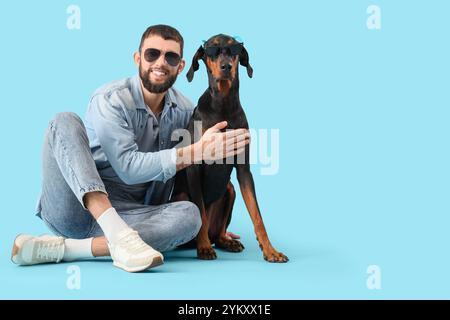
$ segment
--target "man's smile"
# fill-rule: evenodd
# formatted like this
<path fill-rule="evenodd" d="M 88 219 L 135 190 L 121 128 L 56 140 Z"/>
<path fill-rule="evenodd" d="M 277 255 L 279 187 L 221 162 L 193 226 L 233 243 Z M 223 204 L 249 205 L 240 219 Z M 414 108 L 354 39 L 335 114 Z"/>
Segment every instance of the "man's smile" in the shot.
<path fill-rule="evenodd" d="M 161 80 L 166 78 L 168 74 L 168 72 L 162 69 L 158 69 L 154 68 L 156 69 L 151 69 L 151 73 L 155 79 L 161 79 Z"/>

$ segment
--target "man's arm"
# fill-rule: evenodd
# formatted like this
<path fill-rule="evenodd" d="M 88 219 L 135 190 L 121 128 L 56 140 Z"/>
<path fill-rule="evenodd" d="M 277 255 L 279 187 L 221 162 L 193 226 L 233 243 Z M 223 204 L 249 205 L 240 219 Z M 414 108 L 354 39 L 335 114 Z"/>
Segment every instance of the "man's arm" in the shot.
<path fill-rule="evenodd" d="M 134 131 L 129 126 L 126 120 L 126 116 L 120 107 L 111 105 L 103 95 L 96 95 L 91 101 L 88 113 L 92 125 L 103 151 L 114 170 L 123 181 L 128 184 L 134 184 L 152 181 L 166 181 L 174 176 L 176 172 L 192 164 L 205 160 L 213 161 L 233 156 L 244 151 L 250 137 L 247 129 L 239 129 L 223 132 L 219 131 L 227 127 L 226 121 L 219 123 L 205 131 L 200 140 L 188 146 L 178 149 L 173 148 L 154 152 L 140 152 L 136 143 Z"/>
<path fill-rule="evenodd" d="M 134 184 L 152 181 L 161 181 L 165 182 L 176 174 L 176 159 L 177 157 L 175 149 L 168 149 L 155 152 L 143 152 L 139 151 L 135 138 L 135 134 L 133 128 L 128 123 L 126 115 L 120 106 L 114 106 L 102 95 L 97 95 L 92 98 L 89 106 L 87 117 L 95 133 L 97 139 L 110 164 L 121 180 L 128 184 Z"/>

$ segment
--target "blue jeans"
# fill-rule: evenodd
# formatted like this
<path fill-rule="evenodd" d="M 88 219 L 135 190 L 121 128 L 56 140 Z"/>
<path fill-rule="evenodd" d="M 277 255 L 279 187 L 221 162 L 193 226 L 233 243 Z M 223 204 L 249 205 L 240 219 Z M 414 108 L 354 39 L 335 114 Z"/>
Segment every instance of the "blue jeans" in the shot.
<path fill-rule="evenodd" d="M 162 252 L 170 250 L 193 239 L 197 234 L 201 226 L 201 220 L 199 210 L 196 205 L 188 201 L 173 202 L 160 205 L 146 205 L 141 202 L 116 197 L 112 195 L 121 193 L 114 189 L 114 185 L 103 181 L 99 175 L 89 147 L 89 142 L 83 122 L 75 113 L 65 112 L 57 114 L 48 126 L 45 136 L 42 154 L 42 170 L 43 176 L 41 193 L 36 210 L 37 214 L 55 234 L 68 238 L 81 239 L 103 235 L 102 230 L 85 206 L 83 198 L 87 192 L 99 191 L 109 195 L 109 199 L 123 220 L 131 227 L 136 230 L 144 241 L 157 250 Z"/>

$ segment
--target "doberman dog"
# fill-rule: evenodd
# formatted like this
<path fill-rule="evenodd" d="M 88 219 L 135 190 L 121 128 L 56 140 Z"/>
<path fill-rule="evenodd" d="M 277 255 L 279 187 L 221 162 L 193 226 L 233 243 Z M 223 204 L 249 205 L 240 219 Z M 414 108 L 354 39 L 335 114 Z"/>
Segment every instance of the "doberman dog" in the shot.
<path fill-rule="evenodd" d="M 230 181 L 230 176 L 234 167 L 237 171 L 237 176 L 241 192 L 253 223 L 257 239 L 264 255 L 264 259 L 270 262 L 288 262 L 288 257 L 274 249 L 270 242 L 262 219 L 255 192 L 254 182 L 249 163 L 249 145 L 247 145 L 243 154 L 244 161 L 238 161 L 238 154 L 230 165 L 228 160 L 221 163 L 208 164 L 204 163 L 191 165 L 177 173 L 173 192 L 172 201 L 188 200 L 194 202 L 201 211 L 202 226 L 196 238 L 197 255 L 199 259 L 211 260 L 217 257 L 212 245 L 233 252 L 241 252 L 244 248 L 241 242 L 226 235 L 226 230 L 231 220 L 231 215 L 235 197 L 234 188 Z M 240 103 L 239 90 L 238 64 L 246 67 L 248 76 L 252 78 L 253 70 L 249 63 L 249 54 L 243 45 L 230 36 L 220 34 L 212 37 L 201 46 L 194 55 L 191 66 L 187 74 L 187 78 L 190 83 L 193 79 L 195 73 L 199 68 L 199 59 L 203 60 L 208 71 L 209 87 L 199 99 L 187 129 L 192 137 L 190 141 L 182 141 L 184 145 L 194 143 L 194 137 L 202 134 L 194 134 L 195 127 L 194 122 L 201 121 L 203 132 L 217 123 L 223 121 L 228 121 L 227 129 L 249 128 L 245 113 Z"/>

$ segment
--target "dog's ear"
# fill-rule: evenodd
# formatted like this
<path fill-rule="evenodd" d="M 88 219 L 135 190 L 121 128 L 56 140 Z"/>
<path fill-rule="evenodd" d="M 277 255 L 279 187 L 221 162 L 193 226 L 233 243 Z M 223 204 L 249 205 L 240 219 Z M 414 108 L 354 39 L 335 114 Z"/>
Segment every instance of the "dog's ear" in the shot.
<path fill-rule="evenodd" d="M 194 56 L 192 60 L 192 63 L 190 68 L 186 76 L 189 82 L 191 82 L 192 81 L 194 76 L 194 72 L 198 70 L 199 69 L 199 65 L 198 60 L 203 59 L 204 55 L 204 50 L 203 46 L 200 46 Z"/>
<path fill-rule="evenodd" d="M 242 66 L 246 67 L 248 76 L 251 78 L 252 78 L 253 73 L 253 69 L 249 63 L 249 56 L 247 51 L 243 45 L 239 58 L 239 61 Z"/>

